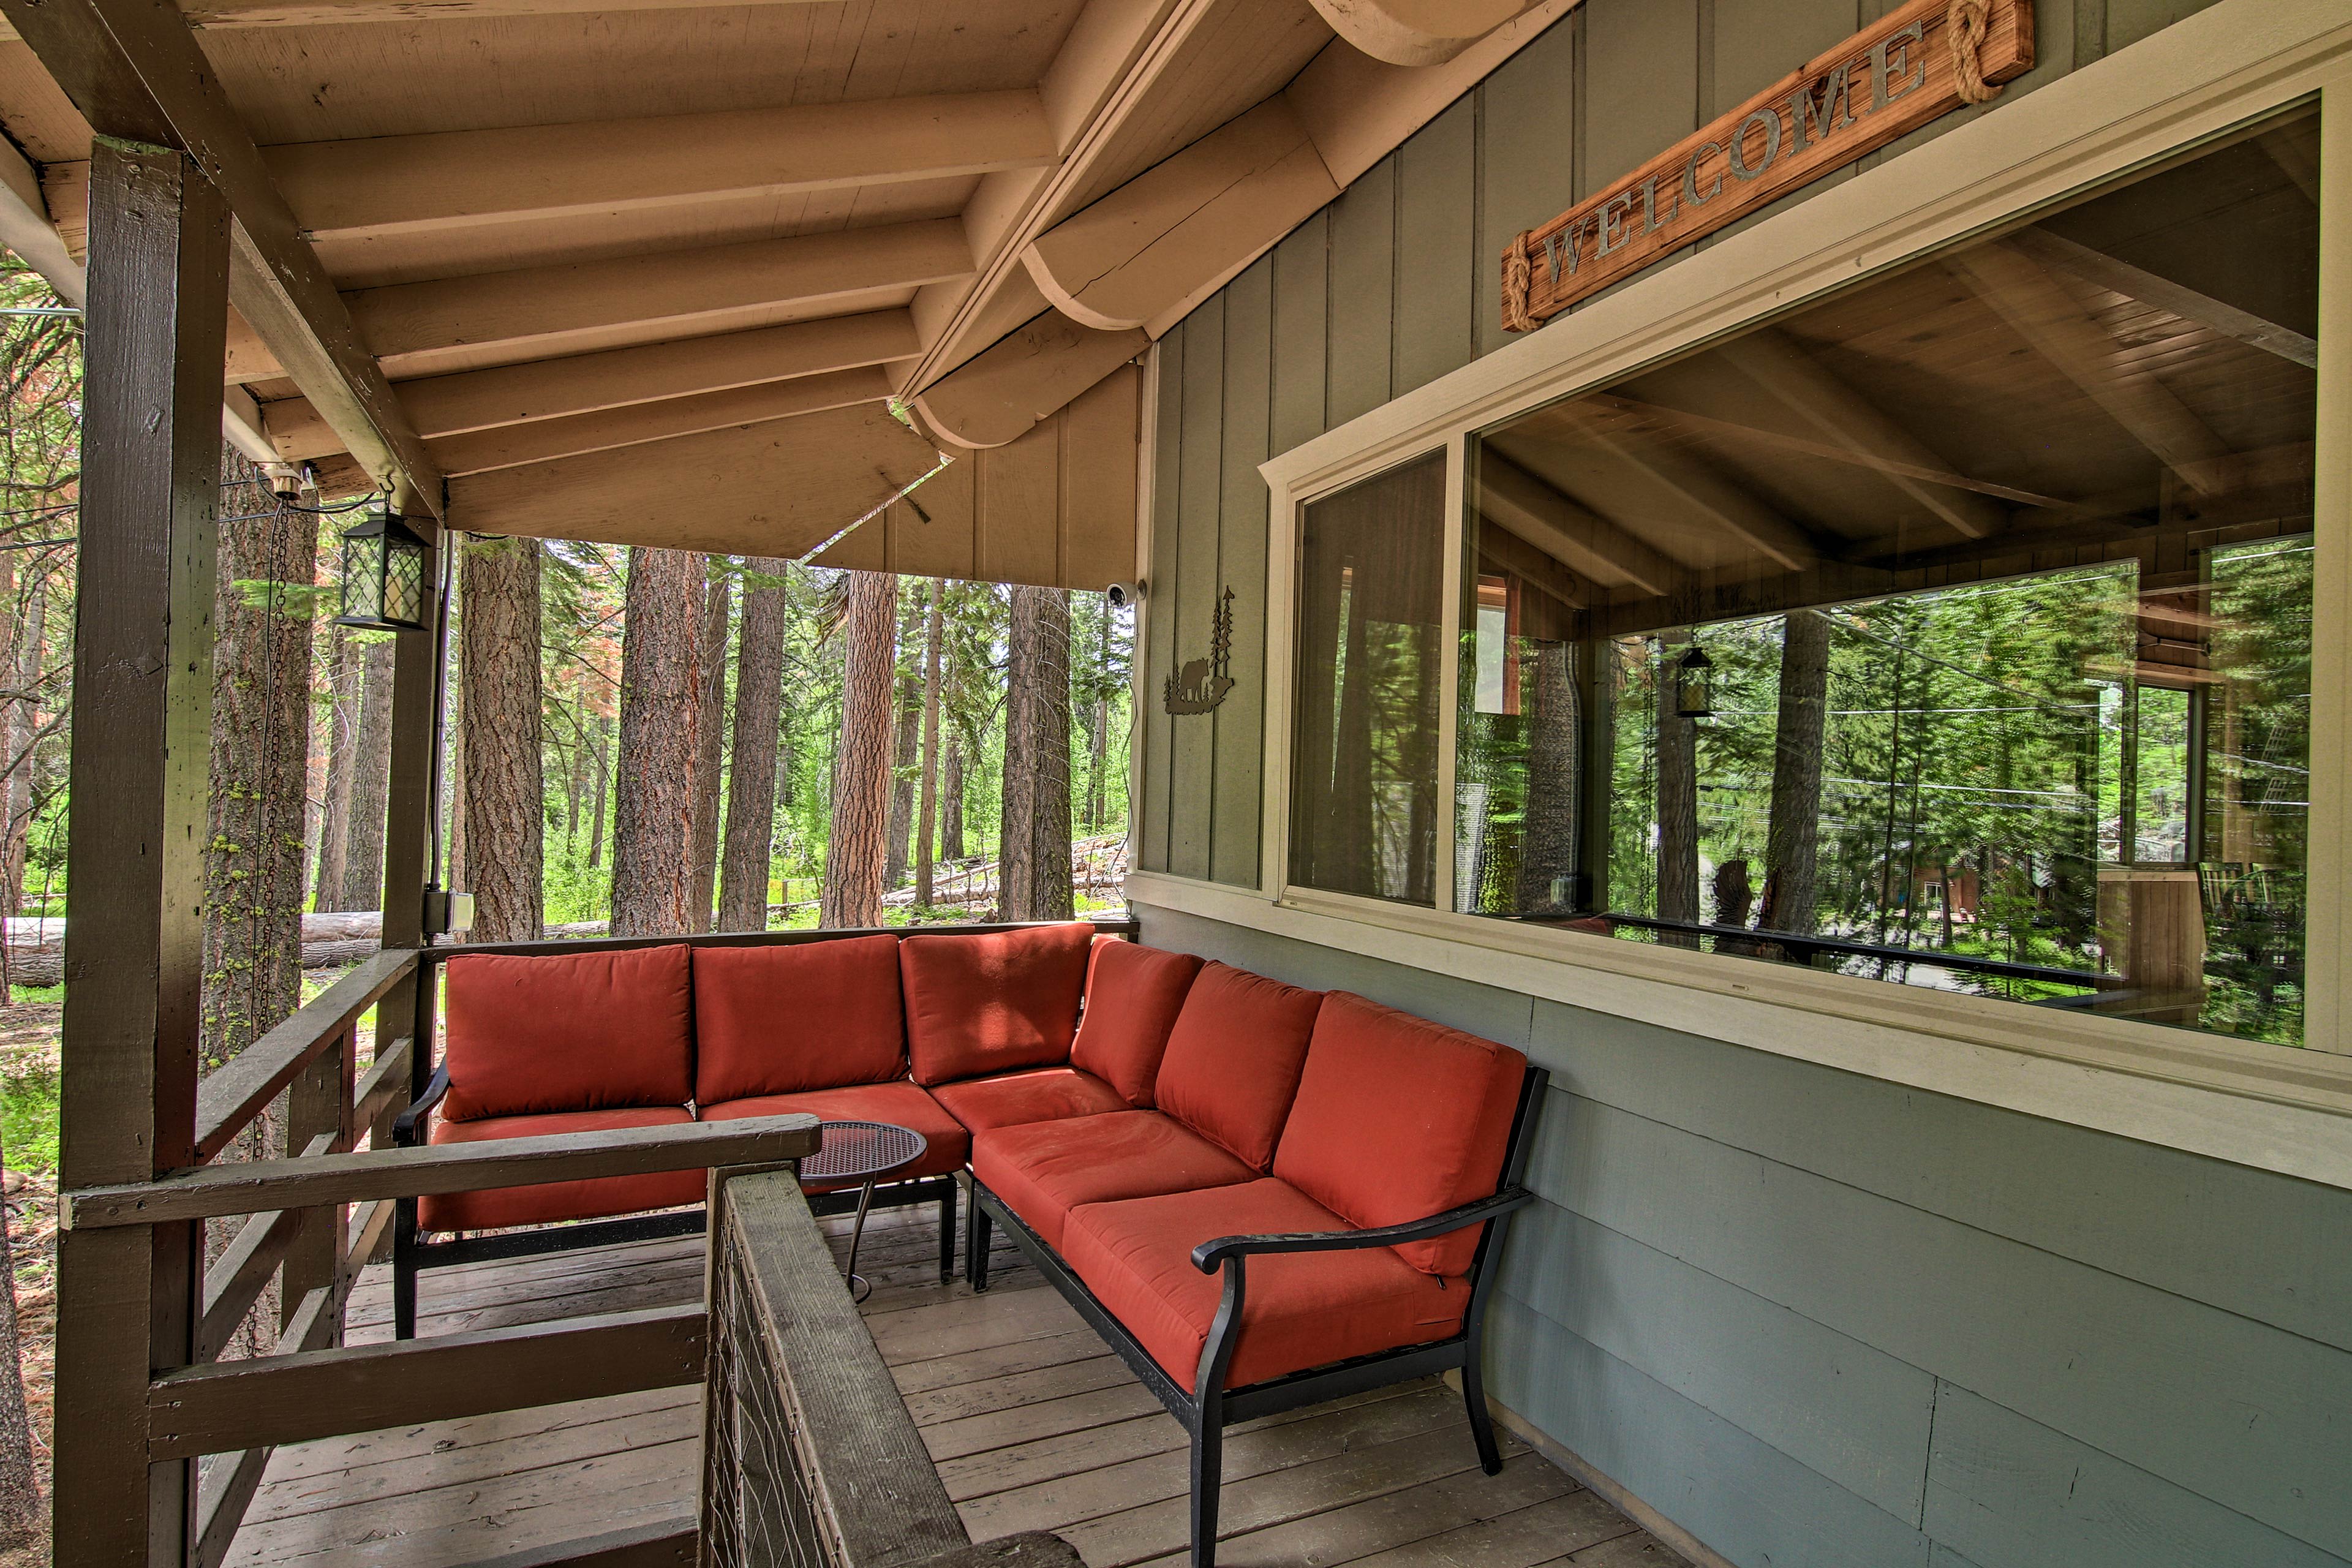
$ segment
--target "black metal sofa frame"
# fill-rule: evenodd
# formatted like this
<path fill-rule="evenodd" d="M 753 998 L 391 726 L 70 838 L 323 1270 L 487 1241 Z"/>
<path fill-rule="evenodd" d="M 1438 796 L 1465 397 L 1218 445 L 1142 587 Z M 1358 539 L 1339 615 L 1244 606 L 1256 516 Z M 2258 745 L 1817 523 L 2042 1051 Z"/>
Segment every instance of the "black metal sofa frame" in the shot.
<path fill-rule="evenodd" d="M 1192 1252 L 1192 1262 L 1204 1274 L 1223 1269 L 1222 1294 L 1193 1388 L 1181 1386 L 1036 1233 L 969 1172 L 972 1200 L 966 1250 L 966 1275 L 976 1292 L 987 1289 L 991 1225 L 1002 1226 L 1018 1247 L 1187 1429 L 1191 1450 L 1191 1561 L 1193 1568 L 1214 1568 L 1223 1427 L 1412 1379 L 1458 1370 L 1474 1440 L 1486 1474 L 1496 1474 L 1502 1462 L 1483 1387 L 1483 1323 L 1509 1215 L 1533 1200 L 1523 1184 L 1549 1073 L 1532 1066 L 1526 1073 L 1508 1137 L 1498 1189 L 1494 1195 L 1427 1218 L 1382 1227 L 1335 1233 L 1230 1236 L 1203 1242 Z M 1246 1260 L 1251 1255 L 1361 1249 L 1433 1238 L 1486 1221 L 1471 1266 L 1471 1295 L 1461 1332 L 1449 1339 L 1365 1356 L 1239 1388 L 1224 1388 L 1225 1373 L 1241 1328 L 1246 1294 Z"/>

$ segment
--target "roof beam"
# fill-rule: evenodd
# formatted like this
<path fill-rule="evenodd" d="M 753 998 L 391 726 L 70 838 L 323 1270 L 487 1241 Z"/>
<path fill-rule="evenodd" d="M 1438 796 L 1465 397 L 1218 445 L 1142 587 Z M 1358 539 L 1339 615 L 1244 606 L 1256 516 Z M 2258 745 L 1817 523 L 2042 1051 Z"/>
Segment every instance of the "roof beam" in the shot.
<path fill-rule="evenodd" d="M 872 402 L 887 402 L 892 389 L 880 368 L 867 366 L 541 421 L 508 426 L 427 440 L 426 446 L 447 474 L 458 475 L 534 463 Z"/>
<path fill-rule="evenodd" d="M 647 447 L 630 447 L 458 477 L 449 484 L 451 523 L 469 531 L 762 555 L 801 556 L 889 500 L 938 465 L 930 446 L 877 403 L 852 407 L 677 437 Z"/>
<path fill-rule="evenodd" d="M 1654 596 L 1668 596 L 1687 584 L 1688 574 L 1677 563 L 1613 521 L 1580 503 L 1488 446 L 1482 449 L 1478 464 L 1481 510 L 1496 525 L 1591 581 L 1611 585 L 1625 584 Z"/>
<path fill-rule="evenodd" d="M 1316 9 L 1344 42 L 1374 59 L 1400 67 L 1416 68 L 1445 63 L 1492 30 L 1528 8 L 1533 0 L 1312 0 Z"/>
<path fill-rule="evenodd" d="M 2039 226 L 2024 228 L 2009 237 L 2009 242 L 2044 266 L 2132 299 L 2309 369 L 2317 366 L 2317 343 L 2311 337 Z"/>
<path fill-rule="evenodd" d="M 469 16 L 499 16 L 660 10 L 708 5 L 710 0 L 194 0 L 181 9 L 189 25 L 206 29 L 310 26 L 342 23 L 407 22 Z M 824 0 L 745 0 L 751 4 L 814 4 Z M 17 37 L 13 26 L 0 23 L 0 42 Z"/>
<path fill-rule="evenodd" d="M 315 142 L 272 147 L 263 155 L 311 239 L 362 240 L 401 232 L 522 222 L 559 216 L 677 205 L 730 196 L 827 189 L 966 175 L 1049 164 L 1055 153 L 1038 92 L 1021 89 Z"/>
<path fill-rule="evenodd" d="M 1687 521 L 1695 522 L 1791 572 L 1805 571 L 1819 563 L 1821 552 L 1806 531 L 1689 455 L 1660 452 L 1635 453 L 1613 435 L 1588 423 L 1573 456 L 1584 460 L 1575 481 L 1580 491 L 1591 485 L 1595 506 L 1608 515 L 1629 519 L 1664 503 Z"/>
<path fill-rule="evenodd" d="M 906 310 L 896 310 L 623 349 L 405 382 L 398 390 L 417 427 L 429 438 L 511 424 L 556 418 L 898 361 L 919 351 L 911 320 Z"/>
<path fill-rule="evenodd" d="M 361 290 L 350 296 L 352 317 L 393 374 L 420 374 L 447 368 L 450 357 L 499 345 L 530 349 L 522 357 L 542 358 L 596 344 L 580 342 L 581 336 L 620 327 L 658 324 L 664 336 L 758 323 L 739 319 L 774 307 L 799 307 L 815 316 L 866 298 L 971 272 L 972 261 L 960 220 L 950 218 L 519 270 Z"/>
<path fill-rule="evenodd" d="M 1945 262 L 1973 293 L 2048 363 L 2200 495 L 2221 495 L 2229 486 L 2228 446 L 2152 374 L 2119 374 L 2114 363 L 2120 346 L 2039 262 L 2008 241 L 1996 241 L 1961 250 Z"/>
<path fill-rule="evenodd" d="M 1861 465 L 1879 472 L 1908 500 L 1966 538 L 1985 538 L 2008 527 L 2008 512 L 1995 501 L 1969 489 L 1950 489 L 1921 479 L 1922 471 L 1948 471 L 1951 465 L 1874 405 L 1828 371 L 1800 344 L 1777 329 L 1768 327 L 1725 342 L 1716 352 L 1727 363 L 1822 438 L 1851 452 Z"/>
<path fill-rule="evenodd" d="M 946 441 L 969 449 L 1000 447 L 1013 441 L 1150 346 L 1150 338 L 1139 329 L 1108 332 L 1083 325 L 1050 310 L 1004 337 L 1001 342 L 911 400 L 930 429 Z"/>
<path fill-rule="evenodd" d="M 272 182 L 259 150 L 226 100 L 177 8 L 140 0 L 0 0 L 0 7 L 97 133 L 180 148 L 194 156 L 222 192 L 232 216 L 230 299 L 364 466 L 380 478 L 397 480 L 407 500 L 438 514 L 443 503 L 441 479 L 327 275 Z"/>

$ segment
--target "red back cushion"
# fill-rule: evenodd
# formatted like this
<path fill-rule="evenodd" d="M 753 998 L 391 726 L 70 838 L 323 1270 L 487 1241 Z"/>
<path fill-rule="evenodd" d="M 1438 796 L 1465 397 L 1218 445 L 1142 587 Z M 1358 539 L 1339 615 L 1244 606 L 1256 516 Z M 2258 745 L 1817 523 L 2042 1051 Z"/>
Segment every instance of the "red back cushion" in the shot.
<path fill-rule="evenodd" d="M 702 1106 L 747 1098 L 884 1082 L 904 1076 L 905 1058 L 897 938 L 875 935 L 783 946 L 698 948 L 692 961 L 696 1037 L 696 1099 Z"/>
<path fill-rule="evenodd" d="M 689 951 L 681 943 L 656 947 L 551 956 L 454 956 L 446 963 L 446 1061 L 452 1083 L 440 1114 L 458 1121 L 504 1115 L 649 1106 L 683 1106 L 693 1094 Z"/>
<path fill-rule="evenodd" d="M 1336 991 L 1324 1001 L 1273 1172 L 1359 1228 L 1399 1224 L 1433 1215 L 1495 1193 L 1527 1061 L 1519 1051 Z M 1461 1275 L 1472 1262 L 1478 1226 L 1394 1248 L 1406 1262 L 1430 1274 Z"/>
<path fill-rule="evenodd" d="M 1087 979 L 1086 1005 L 1071 1052 L 1071 1064 L 1108 1082 L 1133 1108 L 1152 1109 L 1153 1087 L 1173 1025 L 1202 962 L 1196 956 L 1150 948 L 1104 936 L 1095 941 Z"/>
<path fill-rule="evenodd" d="M 1181 1008 L 1154 1085 L 1158 1108 L 1260 1171 L 1267 1170 L 1295 1092 L 1323 993 L 1299 989 L 1212 961 L 1200 971 Z"/>
<path fill-rule="evenodd" d="M 916 935 L 899 941 L 911 1077 L 926 1086 L 1016 1068 L 1066 1064 L 1069 1058 L 1094 930 L 1090 921 L 978 935 Z"/>

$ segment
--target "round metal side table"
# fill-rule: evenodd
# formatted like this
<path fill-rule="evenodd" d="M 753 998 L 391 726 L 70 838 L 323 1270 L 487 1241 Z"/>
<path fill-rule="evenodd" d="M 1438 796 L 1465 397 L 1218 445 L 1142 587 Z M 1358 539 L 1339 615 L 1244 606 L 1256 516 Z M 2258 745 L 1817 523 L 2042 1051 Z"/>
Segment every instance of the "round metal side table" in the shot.
<path fill-rule="evenodd" d="M 804 1188 L 836 1191 L 856 1183 L 860 1190 L 845 1271 L 855 1300 L 862 1302 L 870 1294 L 871 1285 L 856 1273 L 856 1260 L 876 1180 L 915 1163 L 928 1149 L 925 1136 L 904 1126 L 864 1121 L 826 1121 L 820 1122 L 820 1152 L 801 1161 L 798 1173 Z"/>

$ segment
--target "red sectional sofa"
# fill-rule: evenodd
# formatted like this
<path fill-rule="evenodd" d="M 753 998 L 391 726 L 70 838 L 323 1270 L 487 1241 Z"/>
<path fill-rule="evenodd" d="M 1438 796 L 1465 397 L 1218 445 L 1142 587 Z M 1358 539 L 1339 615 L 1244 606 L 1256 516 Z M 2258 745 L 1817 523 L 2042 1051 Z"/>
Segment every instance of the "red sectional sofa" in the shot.
<path fill-rule="evenodd" d="M 1490 1474 L 1500 1463 L 1480 1384 L 1482 1314 L 1504 1224 L 1529 1197 L 1520 1185 L 1544 1076 L 1517 1051 L 1345 994 L 1307 991 L 1190 955 L 1146 948 L 1078 923 L 962 933 L 860 934 L 785 943 L 679 943 L 548 955 L 459 955 L 447 960 L 446 1055 L 425 1095 L 401 1120 L 408 1139 L 434 1108 L 433 1142 L 795 1111 L 913 1126 L 929 1146 L 898 1186 L 903 1202 L 941 1197 L 941 1278 L 952 1268 L 956 1173 L 971 1188 L 965 1265 L 974 1289 L 987 1289 L 990 1235 L 1000 1225 L 1190 1430 L 1192 1450 L 1192 1558 L 1200 1568 L 1213 1563 L 1221 1436 L 1225 1425 L 1405 1379 L 1459 1370 L 1478 1453 Z M 425 1198 L 395 1235 L 414 1250 L 416 1234 L 589 1219 L 700 1202 L 706 1178 L 688 1173 Z M 414 1322 L 414 1268 L 406 1279 L 403 1332 Z"/>

